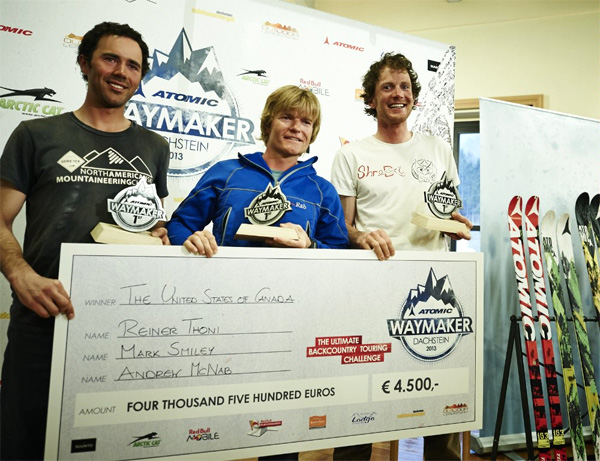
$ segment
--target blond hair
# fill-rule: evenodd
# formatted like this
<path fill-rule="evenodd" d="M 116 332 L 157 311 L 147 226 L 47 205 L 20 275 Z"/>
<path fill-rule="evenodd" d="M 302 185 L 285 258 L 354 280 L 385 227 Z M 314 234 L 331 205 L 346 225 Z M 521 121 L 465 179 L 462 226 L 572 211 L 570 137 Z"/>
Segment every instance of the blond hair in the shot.
<path fill-rule="evenodd" d="M 316 138 L 320 129 L 321 119 L 320 105 L 316 96 L 309 90 L 300 88 L 294 85 L 288 85 L 279 88 L 269 95 L 264 106 L 261 118 L 261 135 L 260 139 L 266 144 L 268 143 L 269 133 L 273 119 L 278 115 L 286 111 L 295 110 L 311 119 L 313 123 L 313 129 L 310 143 L 312 144 Z"/>

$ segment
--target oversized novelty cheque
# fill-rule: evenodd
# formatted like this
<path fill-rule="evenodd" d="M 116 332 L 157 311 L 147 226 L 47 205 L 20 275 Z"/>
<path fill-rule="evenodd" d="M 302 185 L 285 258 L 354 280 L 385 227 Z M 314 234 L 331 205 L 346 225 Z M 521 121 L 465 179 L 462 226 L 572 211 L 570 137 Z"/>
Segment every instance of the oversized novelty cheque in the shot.
<path fill-rule="evenodd" d="M 77 314 L 74 320 L 56 319 L 46 454 L 47 459 L 132 459 L 153 458 L 234 459 L 476 429 L 482 425 L 482 263 L 482 254 L 404 252 L 382 263 L 370 251 L 220 248 L 217 256 L 211 259 L 189 255 L 181 247 L 63 244 L 60 278 L 69 291 Z"/>

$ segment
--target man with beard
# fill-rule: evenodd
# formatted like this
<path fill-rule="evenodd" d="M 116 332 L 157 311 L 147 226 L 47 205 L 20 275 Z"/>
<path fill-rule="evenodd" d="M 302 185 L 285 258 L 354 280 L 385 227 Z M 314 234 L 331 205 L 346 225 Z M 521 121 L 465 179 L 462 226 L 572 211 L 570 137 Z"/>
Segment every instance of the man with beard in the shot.
<path fill-rule="evenodd" d="M 106 201 L 142 179 L 155 186 L 160 198 L 168 195 L 166 180 L 169 157 L 168 142 L 124 117 L 125 105 L 134 94 L 148 69 L 148 48 L 140 34 L 127 25 L 105 22 L 97 25 L 84 35 L 79 47 L 77 61 L 88 85 L 85 100 L 78 110 L 56 116 L 22 122 L 11 135 L 0 159 L 1 172 L 0 195 L 0 256 L 1 270 L 11 285 L 13 296 L 7 344 L 2 372 L 1 403 L 1 459 L 43 459 L 54 326 L 54 317 L 62 314 L 73 320 L 75 312 L 67 292 L 57 279 L 61 242 L 92 243 L 90 232 L 98 222 L 112 222 Z M 13 221 L 25 203 L 27 221 L 23 250 L 13 234 Z M 158 226 L 152 233 L 167 243 L 166 230 Z"/>

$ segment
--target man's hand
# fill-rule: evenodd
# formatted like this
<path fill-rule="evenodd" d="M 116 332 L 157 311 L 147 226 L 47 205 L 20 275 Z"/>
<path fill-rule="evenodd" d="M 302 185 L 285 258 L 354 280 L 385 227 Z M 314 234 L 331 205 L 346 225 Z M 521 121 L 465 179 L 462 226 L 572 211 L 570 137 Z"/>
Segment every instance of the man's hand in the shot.
<path fill-rule="evenodd" d="M 451 219 L 464 223 L 467 227 L 467 231 L 455 233 L 451 233 L 445 232 L 444 234 L 455 240 L 462 240 L 460 239 L 471 240 L 471 235 L 470 230 L 472 229 L 473 225 L 471 221 L 456 211 L 451 214 Z"/>
<path fill-rule="evenodd" d="M 395 249 L 387 233 L 381 229 L 368 232 L 359 232 L 355 242 L 360 248 L 373 250 L 379 260 L 386 260 L 395 255 Z"/>
<path fill-rule="evenodd" d="M 3 272 L 21 303 L 42 318 L 49 318 L 64 312 L 69 320 L 74 318 L 74 310 L 69 297 L 60 281 L 44 277 L 35 272 L 31 266 L 24 260 L 21 248 L 14 235 L 12 229 L 13 222 L 26 200 L 26 195 L 18 190 L 10 183 L 4 180 L 0 180 L 0 266 Z"/>
<path fill-rule="evenodd" d="M 362 232 L 355 228 L 356 208 L 356 196 L 346 196 L 340 195 L 340 199 L 344 212 L 349 239 L 352 247 L 367 249 L 372 249 L 379 260 L 386 260 L 395 255 L 395 249 L 386 231 L 380 229 L 368 232 Z"/>
<path fill-rule="evenodd" d="M 297 239 L 291 239 L 279 237 L 274 237 L 274 238 L 265 240 L 265 244 L 278 247 L 307 248 L 311 247 L 311 242 L 310 238 L 301 226 L 296 224 L 290 223 L 281 223 L 280 227 L 292 228 L 296 230 L 299 238 Z"/>
<path fill-rule="evenodd" d="M 209 258 L 215 255 L 218 251 L 218 246 L 215 238 L 211 232 L 207 230 L 203 230 L 201 231 L 197 231 L 186 240 L 183 245 L 190 253 L 203 255 Z"/>
<path fill-rule="evenodd" d="M 51 279 L 38 275 L 32 268 L 26 268 L 22 272 L 11 274 L 9 280 L 20 302 L 39 316 L 39 317 L 46 318 L 57 316 L 61 313 L 65 314 L 69 320 L 74 319 L 74 309 L 67 293 L 59 280 Z"/>
<path fill-rule="evenodd" d="M 168 232 L 166 228 L 164 227 L 156 227 L 151 231 L 151 235 L 155 237 L 159 237 L 162 241 L 162 245 L 170 245 L 170 242 L 168 236 Z"/>

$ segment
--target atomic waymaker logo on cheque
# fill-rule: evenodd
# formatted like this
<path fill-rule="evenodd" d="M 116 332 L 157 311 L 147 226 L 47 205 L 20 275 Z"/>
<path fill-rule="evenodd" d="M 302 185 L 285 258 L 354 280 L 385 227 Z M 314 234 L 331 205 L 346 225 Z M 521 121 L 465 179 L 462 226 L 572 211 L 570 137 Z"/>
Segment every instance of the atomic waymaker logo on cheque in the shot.
<path fill-rule="evenodd" d="M 169 176 L 189 176 L 201 174 L 212 165 L 229 154 L 235 146 L 256 144 L 253 138 L 254 125 L 251 120 L 240 117 L 238 105 L 221 72 L 215 49 L 211 46 L 195 49 L 191 46 L 186 30 L 182 29 L 168 53 L 157 50 L 153 53 L 151 67 L 134 96 L 129 102 L 125 111 L 126 117 L 149 129 L 159 133 L 168 141 L 170 148 Z"/>
<path fill-rule="evenodd" d="M 455 295 L 447 275 L 437 280 L 432 268 L 425 285 L 419 285 L 410 291 L 402 307 L 399 319 L 387 319 L 389 335 L 402 343 L 405 348 L 413 357 L 423 361 L 436 361 L 448 356 L 455 348 L 463 336 L 473 333 L 473 322 L 471 318 L 464 315 L 463 310 Z"/>

